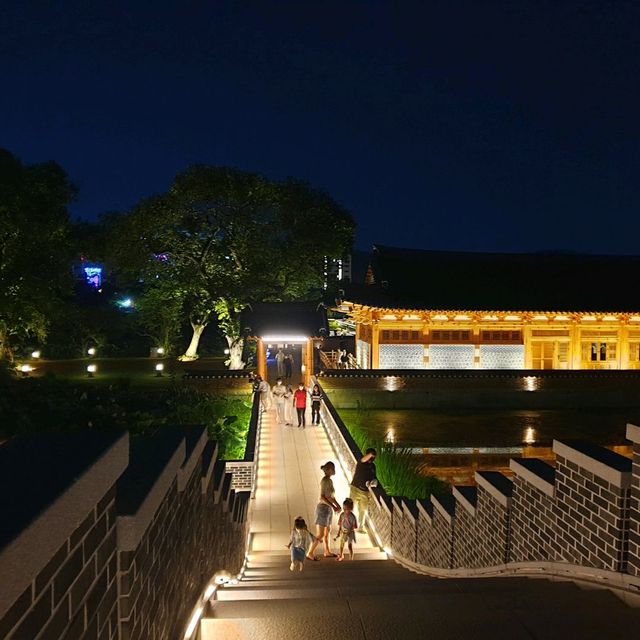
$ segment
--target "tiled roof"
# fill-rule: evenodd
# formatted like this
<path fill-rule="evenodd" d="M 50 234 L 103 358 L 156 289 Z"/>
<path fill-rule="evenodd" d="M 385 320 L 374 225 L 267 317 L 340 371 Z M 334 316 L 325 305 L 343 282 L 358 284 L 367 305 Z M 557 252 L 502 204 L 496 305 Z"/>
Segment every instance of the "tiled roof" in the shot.
<path fill-rule="evenodd" d="M 635 294 L 640 285 L 640 256 L 606 256 L 553 253 L 506 254 L 492 253 L 471 253 L 400 249 L 376 244 L 370 261 L 375 281 L 374 285 L 354 284 L 345 290 L 345 300 L 371 306 L 408 309 L 546 311 L 634 312 L 640 310 L 640 302 Z"/>

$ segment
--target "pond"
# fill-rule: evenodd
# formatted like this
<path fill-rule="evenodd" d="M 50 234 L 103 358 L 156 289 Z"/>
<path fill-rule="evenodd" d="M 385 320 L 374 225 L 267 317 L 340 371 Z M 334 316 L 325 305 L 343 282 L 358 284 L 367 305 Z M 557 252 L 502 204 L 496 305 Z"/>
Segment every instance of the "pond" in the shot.
<path fill-rule="evenodd" d="M 339 413 L 346 425 L 366 432 L 375 444 L 384 440 L 413 448 L 425 457 L 429 472 L 451 482 L 472 483 L 474 471 L 479 469 L 498 470 L 509 473 L 509 458 L 514 457 L 539 457 L 551 462 L 554 456 L 551 448 L 553 439 L 584 439 L 616 450 L 624 455 L 631 455 L 625 436 L 627 421 L 640 425 L 640 410 L 510 410 L 506 411 L 466 409 L 462 410 L 360 410 L 340 409 Z"/>

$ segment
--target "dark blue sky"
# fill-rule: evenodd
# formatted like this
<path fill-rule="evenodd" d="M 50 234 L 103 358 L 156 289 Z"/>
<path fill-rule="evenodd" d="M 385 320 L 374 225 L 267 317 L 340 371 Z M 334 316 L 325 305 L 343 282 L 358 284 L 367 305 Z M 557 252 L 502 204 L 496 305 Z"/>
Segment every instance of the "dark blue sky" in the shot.
<path fill-rule="evenodd" d="M 640 236 L 640 1 L 541 0 L 410 2 L 271 2 L 204 2 L 26 2 L 4 3 L 0 25 L 0 143 L 28 163 L 55 158 L 81 189 L 73 214 L 91 219 L 102 211 L 124 209 L 143 197 L 166 189 L 175 173 L 194 162 L 237 166 L 276 178 L 295 176 L 326 190 L 351 210 L 358 222 L 357 246 L 368 247 L 372 242 L 433 249 L 514 251 L 561 249 L 599 253 L 637 253 Z"/>

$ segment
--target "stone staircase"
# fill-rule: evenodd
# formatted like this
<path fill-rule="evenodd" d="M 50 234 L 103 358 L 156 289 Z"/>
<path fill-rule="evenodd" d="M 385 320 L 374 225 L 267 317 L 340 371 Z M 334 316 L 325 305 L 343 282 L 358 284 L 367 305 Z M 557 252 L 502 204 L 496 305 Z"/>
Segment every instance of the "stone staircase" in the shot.
<path fill-rule="evenodd" d="M 541 639 L 594 638 L 611 640 L 636 636 L 640 627 L 640 610 L 628 607 L 609 591 L 581 587 L 569 581 L 534 580 L 522 577 L 505 578 L 437 579 L 412 573 L 377 551 L 356 553 L 356 560 L 339 563 L 332 558 L 306 563 L 304 573 L 290 573 L 288 551 L 278 551 L 251 552 L 244 578 L 235 585 L 228 585 L 218 591 L 216 600 L 201 623 L 201 640 L 325 640 L 332 638 L 343 640 L 380 640 L 478 638 Z"/>

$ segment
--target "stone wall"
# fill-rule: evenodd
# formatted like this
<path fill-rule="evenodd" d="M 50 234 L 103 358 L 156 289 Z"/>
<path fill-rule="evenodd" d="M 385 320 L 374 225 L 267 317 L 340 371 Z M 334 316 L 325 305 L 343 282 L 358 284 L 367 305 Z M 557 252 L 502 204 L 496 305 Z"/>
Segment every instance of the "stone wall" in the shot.
<path fill-rule="evenodd" d="M 627 430 L 627 437 L 633 441 L 633 458 L 630 501 L 628 562 L 627 569 L 630 574 L 636 576 L 640 576 L 640 427 L 633 425 L 628 425 Z"/>
<path fill-rule="evenodd" d="M 337 409 L 389 409 L 492 408 L 502 409 L 585 408 L 640 407 L 640 371 L 552 371 L 478 370 L 474 371 L 342 370 L 323 373 L 319 379 Z"/>
<path fill-rule="evenodd" d="M 520 458 L 511 460 L 512 481 L 497 472 L 476 472 L 476 487 L 454 487 L 452 494 L 431 497 L 430 501 L 412 501 L 402 497 L 388 496 L 381 485 L 370 490 L 369 524 L 379 544 L 400 561 L 412 567 L 441 575 L 454 571 L 459 573 L 521 571 L 527 568 L 561 566 L 565 572 L 567 566 L 593 569 L 592 579 L 602 579 L 606 574 L 627 576 L 626 580 L 618 581 L 620 588 L 640 590 L 640 581 L 630 578 L 640 574 L 640 428 L 629 424 L 627 437 L 634 442 L 634 462 L 607 449 L 580 441 L 554 440 L 555 468 L 536 458 Z M 351 472 L 360 451 L 350 443 L 346 428 L 327 399 L 322 413 L 324 425 L 341 461 L 346 459 L 347 475 Z"/>
<path fill-rule="evenodd" d="M 151 434 L 130 439 L 127 433 L 40 434 L 31 438 L 16 438 L 0 447 L 0 485 L 15 489 L 0 496 L 3 525 L 0 530 L 0 637 L 7 640 L 112 640 L 181 638 L 195 604 L 218 570 L 239 573 L 244 561 L 248 532 L 248 511 L 251 488 L 236 491 L 233 486 L 233 471 L 217 460 L 217 444 L 208 441 L 204 427 L 162 428 Z M 247 485 L 245 476 L 238 485 Z"/>

